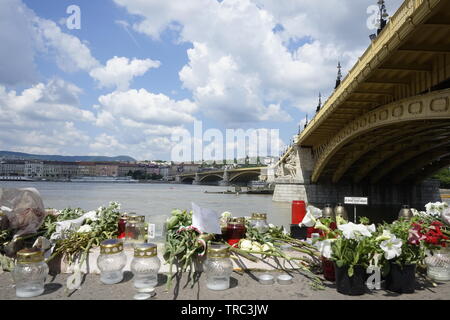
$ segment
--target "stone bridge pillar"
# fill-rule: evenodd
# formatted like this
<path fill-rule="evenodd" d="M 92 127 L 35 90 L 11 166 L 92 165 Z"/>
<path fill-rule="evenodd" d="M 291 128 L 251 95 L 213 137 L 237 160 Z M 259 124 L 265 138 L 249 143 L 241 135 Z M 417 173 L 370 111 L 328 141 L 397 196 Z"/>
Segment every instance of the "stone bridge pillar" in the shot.
<path fill-rule="evenodd" d="M 199 185 L 201 184 L 199 175 L 197 174 L 199 173 L 195 173 L 195 178 L 193 182 L 191 183 L 194 185 Z"/>
<path fill-rule="evenodd" d="M 311 148 L 306 148 L 295 145 L 289 155 L 274 168 L 274 181 L 276 185 L 274 192 L 273 201 L 282 202 L 290 202 L 296 200 L 301 200 L 309 202 L 305 186 L 310 184 L 312 174 L 314 166 L 314 160 Z"/>
<path fill-rule="evenodd" d="M 226 167 L 224 170 L 223 179 L 219 182 L 219 186 L 230 186 L 229 175 L 228 170 Z"/>

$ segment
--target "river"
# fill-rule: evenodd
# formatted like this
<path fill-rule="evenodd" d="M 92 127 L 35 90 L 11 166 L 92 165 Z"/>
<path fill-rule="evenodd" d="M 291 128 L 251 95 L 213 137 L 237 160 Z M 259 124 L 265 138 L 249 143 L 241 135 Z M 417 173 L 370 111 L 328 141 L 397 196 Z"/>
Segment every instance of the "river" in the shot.
<path fill-rule="evenodd" d="M 45 207 L 60 209 L 69 207 L 90 210 L 107 205 L 111 200 L 121 203 L 121 211 L 134 212 L 146 216 L 149 222 L 162 223 L 173 209 L 191 209 L 191 203 L 193 202 L 202 207 L 213 209 L 219 212 L 229 211 L 235 216 L 250 216 L 252 212 L 264 212 L 268 214 L 268 222 L 278 225 L 284 225 L 287 229 L 290 222 L 291 208 L 289 203 L 273 203 L 271 195 L 238 195 L 205 193 L 205 191 L 212 192 L 221 192 L 231 188 L 223 187 L 174 184 L 121 183 L 95 183 L 51 182 L 9 182 L 1 181 L 0 187 L 9 188 L 23 188 L 32 187 L 37 189 L 41 194 Z"/>

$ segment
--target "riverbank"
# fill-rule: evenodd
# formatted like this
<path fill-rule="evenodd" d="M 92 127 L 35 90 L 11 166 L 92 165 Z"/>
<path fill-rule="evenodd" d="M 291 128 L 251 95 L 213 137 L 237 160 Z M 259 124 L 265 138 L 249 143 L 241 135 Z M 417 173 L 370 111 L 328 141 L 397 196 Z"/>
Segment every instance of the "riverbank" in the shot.
<path fill-rule="evenodd" d="M 168 292 L 165 284 L 166 276 L 161 274 L 159 278 L 159 284 L 156 289 L 156 295 L 150 300 L 240 300 L 244 301 L 253 300 L 450 300 L 450 282 L 439 284 L 436 288 L 419 278 L 416 285 L 416 292 L 412 294 L 397 294 L 383 290 L 368 291 L 365 295 L 353 297 L 340 294 L 336 291 L 335 283 L 325 282 L 326 290 L 313 290 L 308 279 L 297 272 L 293 272 L 294 282 L 290 285 L 281 285 L 277 284 L 266 286 L 257 282 L 258 271 L 240 274 L 233 272 L 231 282 L 231 289 L 224 291 L 212 291 L 207 289 L 205 283 L 205 274 L 201 275 L 198 283 L 192 289 L 190 282 L 186 287 L 187 275 L 183 276 L 178 283 L 174 281 L 174 288 Z M 65 293 L 65 285 L 68 275 L 60 274 L 55 277 L 48 277 L 44 294 L 32 299 L 37 300 L 132 300 L 136 292 L 133 286 L 133 276 L 131 272 L 125 272 L 123 281 L 116 285 L 104 285 L 100 283 L 100 276 L 92 274 L 86 275 L 81 289 L 70 293 Z M 0 276 L 0 300 L 31 300 L 16 298 L 11 274 L 3 272 Z M 280 272 L 271 272 L 276 275 Z"/>

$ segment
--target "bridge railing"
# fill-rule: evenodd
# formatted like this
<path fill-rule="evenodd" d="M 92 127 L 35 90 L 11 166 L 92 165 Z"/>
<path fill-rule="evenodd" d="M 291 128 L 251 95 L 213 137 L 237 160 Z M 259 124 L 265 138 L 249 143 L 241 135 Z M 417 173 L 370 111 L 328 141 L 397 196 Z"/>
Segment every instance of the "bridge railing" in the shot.
<path fill-rule="evenodd" d="M 401 40 L 399 31 L 404 24 L 408 22 L 412 22 L 412 17 L 416 10 L 426 3 L 428 4 L 430 10 L 443 0 L 405 0 L 398 10 L 391 18 L 387 25 L 374 41 L 370 45 L 364 53 L 343 80 L 341 84 L 328 99 L 322 108 L 311 121 L 304 131 L 300 135 L 298 143 L 305 139 L 326 116 L 334 110 L 339 104 L 350 92 L 349 87 L 355 88 L 359 82 L 358 78 L 364 78 L 372 69 L 371 63 L 378 56 L 376 64 L 381 63 L 380 55 L 384 48 L 387 52 L 389 49 L 388 43 L 396 36 Z M 369 69 L 367 74 L 363 74 L 366 69 Z"/>

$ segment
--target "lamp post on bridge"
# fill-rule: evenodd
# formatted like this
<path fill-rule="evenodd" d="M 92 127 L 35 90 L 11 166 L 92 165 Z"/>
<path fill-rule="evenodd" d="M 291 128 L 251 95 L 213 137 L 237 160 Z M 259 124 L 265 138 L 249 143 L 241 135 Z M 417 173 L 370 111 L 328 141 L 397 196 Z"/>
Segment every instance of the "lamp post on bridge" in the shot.
<path fill-rule="evenodd" d="M 380 25 L 378 31 L 377 29 L 377 34 L 380 34 L 382 30 L 383 30 L 387 23 L 387 19 L 389 16 L 386 9 L 385 2 L 384 0 L 378 0 L 379 11 L 380 17 Z"/>

